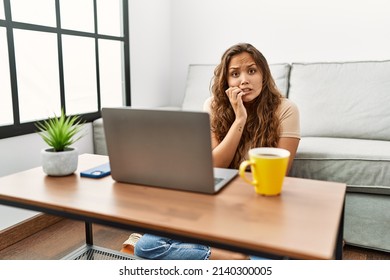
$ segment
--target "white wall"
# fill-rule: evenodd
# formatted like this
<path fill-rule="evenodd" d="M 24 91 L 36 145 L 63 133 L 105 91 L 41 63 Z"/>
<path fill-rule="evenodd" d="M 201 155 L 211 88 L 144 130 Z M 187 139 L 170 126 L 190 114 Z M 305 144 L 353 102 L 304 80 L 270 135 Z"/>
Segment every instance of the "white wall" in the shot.
<path fill-rule="evenodd" d="M 131 102 L 133 107 L 154 107 L 162 105 L 167 105 L 170 103 L 171 51 L 171 0 L 129 0 L 130 47 L 131 81 Z"/>
<path fill-rule="evenodd" d="M 217 63 L 225 50 L 232 45 L 239 42 L 249 42 L 258 48 L 266 57 L 269 63 L 286 62 L 306 62 L 390 59 L 390 3 L 386 0 L 261 0 L 172 0 L 171 18 L 172 22 L 171 36 L 172 44 L 172 51 L 171 101 L 173 105 L 180 104 L 183 98 L 188 64 L 201 63 Z"/>

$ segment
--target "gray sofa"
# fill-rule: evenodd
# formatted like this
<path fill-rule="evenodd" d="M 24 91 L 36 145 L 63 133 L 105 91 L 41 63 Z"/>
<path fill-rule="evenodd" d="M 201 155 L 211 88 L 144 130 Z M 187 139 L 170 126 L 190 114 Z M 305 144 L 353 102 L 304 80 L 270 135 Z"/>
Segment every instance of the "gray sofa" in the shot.
<path fill-rule="evenodd" d="M 274 64 L 270 65 L 273 76 L 280 91 L 299 106 L 301 118 L 301 140 L 293 166 L 289 176 L 347 183 L 345 214 L 344 238 L 347 244 L 390 252 L 390 61 L 364 61 L 360 62 L 310 63 Z M 203 101 L 210 95 L 209 87 L 215 65 L 189 65 L 185 96 L 181 107 L 175 108 L 185 110 L 202 110 Z M 94 122 L 95 153 L 106 154 L 102 122 L 100 118 Z"/>

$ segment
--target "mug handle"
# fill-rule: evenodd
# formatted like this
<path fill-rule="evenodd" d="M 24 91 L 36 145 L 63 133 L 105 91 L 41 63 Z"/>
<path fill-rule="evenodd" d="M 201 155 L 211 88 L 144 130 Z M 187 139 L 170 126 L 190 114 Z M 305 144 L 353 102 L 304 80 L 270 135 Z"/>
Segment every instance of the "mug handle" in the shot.
<path fill-rule="evenodd" d="M 256 164 L 252 161 L 250 160 L 246 160 L 242 162 L 239 167 L 239 174 L 244 180 L 245 181 L 250 184 L 256 186 L 257 182 L 254 180 L 250 181 L 247 177 L 246 174 L 246 170 L 249 165 L 253 165 Z"/>

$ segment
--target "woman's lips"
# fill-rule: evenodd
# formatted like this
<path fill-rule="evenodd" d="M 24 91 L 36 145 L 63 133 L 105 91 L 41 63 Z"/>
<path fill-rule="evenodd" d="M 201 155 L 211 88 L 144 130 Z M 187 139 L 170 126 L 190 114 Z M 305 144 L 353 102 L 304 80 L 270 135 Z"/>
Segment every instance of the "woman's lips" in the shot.
<path fill-rule="evenodd" d="M 251 90 L 250 88 L 245 88 L 241 90 L 243 91 L 242 92 L 245 94 L 249 93 Z"/>

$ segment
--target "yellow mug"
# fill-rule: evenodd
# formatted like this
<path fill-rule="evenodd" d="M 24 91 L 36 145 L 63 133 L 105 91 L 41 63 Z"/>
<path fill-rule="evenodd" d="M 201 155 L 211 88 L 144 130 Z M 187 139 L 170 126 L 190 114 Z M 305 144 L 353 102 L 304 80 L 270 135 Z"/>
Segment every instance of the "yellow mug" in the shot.
<path fill-rule="evenodd" d="M 254 148 L 249 150 L 249 160 L 243 161 L 240 165 L 239 170 L 239 174 L 247 183 L 254 185 L 256 193 L 267 196 L 279 195 L 282 189 L 283 183 L 286 173 L 290 155 L 290 151 L 279 148 Z M 252 181 L 247 178 L 246 173 L 247 166 L 250 166 L 253 179 Z"/>

